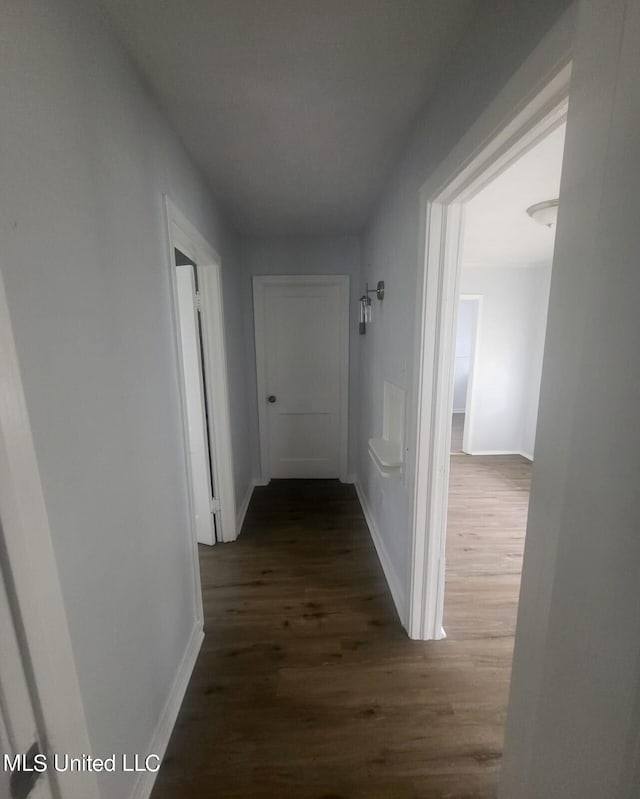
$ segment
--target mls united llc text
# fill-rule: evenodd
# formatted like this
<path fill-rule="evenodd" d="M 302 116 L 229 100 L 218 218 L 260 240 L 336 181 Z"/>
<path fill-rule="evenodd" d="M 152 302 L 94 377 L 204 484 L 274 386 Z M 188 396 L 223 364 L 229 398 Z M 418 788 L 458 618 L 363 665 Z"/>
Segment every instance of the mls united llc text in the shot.
<path fill-rule="evenodd" d="M 51 769 L 57 772 L 157 772 L 161 764 L 161 758 L 155 754 L 144 755 L 134 754 L 113 754 L 107 757 L 99 758 L 84 754 L 76 757 L 66 754 L 55 754 L 49 755 L 38 753 L 34 755 L 27 755 L 23 754 L 15 755 L 4 754 L 2 762 L 3 770 L 8 773 L 17 771 L 42 773 Z"/>

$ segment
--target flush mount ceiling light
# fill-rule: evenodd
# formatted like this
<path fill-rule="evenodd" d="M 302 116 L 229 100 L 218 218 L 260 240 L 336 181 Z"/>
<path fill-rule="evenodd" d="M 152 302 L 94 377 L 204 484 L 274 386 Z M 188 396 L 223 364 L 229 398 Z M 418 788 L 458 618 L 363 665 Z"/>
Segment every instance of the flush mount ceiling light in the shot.
<path fill-rule="evenodd" d="M 527 214 L 535 221 L 540 224 L 551 228 L 555 227 L 557 219 L 559 200 L 554 199 L 535 204 L 526 209 Z"/>

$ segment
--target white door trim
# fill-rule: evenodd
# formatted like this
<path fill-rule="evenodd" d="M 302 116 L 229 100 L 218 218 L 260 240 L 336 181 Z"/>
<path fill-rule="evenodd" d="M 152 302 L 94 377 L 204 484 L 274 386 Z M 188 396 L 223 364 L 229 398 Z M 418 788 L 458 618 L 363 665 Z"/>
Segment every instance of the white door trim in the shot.
<path fill-rule="evenodd" d="M 572 41 L 570 32 L 563 28 L 572 22 L 566 16 L 560 25 L 551 32 L 423 187 L 420 194 L 421 235 L 417 298 L 417 336 L 415 372 L 418 376 L 416 401 L 416 460 L 415 465 L 410 586 L 407 629 L 411 638 L 427 640 L 445 637 L 442 626 L 445 571 L 445 542 L 447 514 L 454 356 L 455 352 L 455 326 L 460 267 L 459 258 L 463 224 L 463 205 L 500 173 L 566 119 L 570 77 L 570 50 L 557 44 L 556 36 L 566 43 Z"/>
<path fill-rule="evenodd" d="M 317 285 L 338 287 L 341 301 L 340 316 L 340 324 L 342 332 L 342 344 L 340 356 L 340 432 L 339 477 L 341 482 L 348 482 L 348 456 L 349 420 L 348 416 L 349 388 L 349 275 L 278 275 L 276 276 L 253 276 L 254 328 L 256 355 L 256 367 L 261 473 L 261 484 L 266 484 L 271 480 L 269 455 L 267 410 L 264 400 L 267 394 L 265 371 L 265 359 L 266 355 L 263 337 L 258 335 L 258 330 L 265 330 L 264 307 L 264 292 L 267 286 L 287 285 L 296 284 L 307 286 Z"/>
<path fill-rule="evenodd" d="M 167 260 L 172 301 L 171 307 L 177 373 L 182 374 L 175 259 L 174 253 L 177 248 L 196 263 L 201 289 L 207 394 L 209 406 L 210 434 L 216 496 L 220 502 L 220 510 L 216 518 L 219 535 L 224 542 L 236 540 L 237 535 L 234 478 L 229 407 L 220 257 L 213 248 L 169 198 L 164 195 L 167 224 Z M 190 519 L 193 547 L 193 569 L 196 594 L 195 604 L 199 623 L 203 621 L 202 597 L 193 498 L 191 467 L 188 452 L 188 437 L 185 394 L 180 380 L 180 399 L 183 424 L 183 452 L 190 505 Z"/>
<path fill-rule="evenodd" d="M 34 445 L 3 281 L 0 275 L 0 514 L 4 536 L 0 546 L 0 552 L 6 560 L 12 583 L 8 589 L 14 608 L 15 622 L 27 652 L 33 698 L 40 717 L 40 733 L 49 753 L 92 753 L 78 678 Z M 60 772 L 53 776 L 63 799 L 99 799 L 100 794 L 96 774 Z"/>
<path fill-rule="evenodd" d="M 11 757 L 29 752 L 35 742 L 40 753 L 45 753 L 43 736 L 37 719 L 36 700 L 29 685 L 30 676 L 27 671 L 24 647 L 20 645 L 14 610 L 11 606 L 10 595 L 11 581 L 6 564 L 0 561 L 0 758 L 7 754 Z M 52 780 L 55 774 L 46 770 L 37 779 L 37 787 L 33 791 L 34 799 L 54 799 Z M 12 773 L 10 768 L 5 769 L 3 762 L 0 766 L 0 796 L 8 796 L 11 783 Z M 0 539 L 4 539 L 0 518 Z"/>

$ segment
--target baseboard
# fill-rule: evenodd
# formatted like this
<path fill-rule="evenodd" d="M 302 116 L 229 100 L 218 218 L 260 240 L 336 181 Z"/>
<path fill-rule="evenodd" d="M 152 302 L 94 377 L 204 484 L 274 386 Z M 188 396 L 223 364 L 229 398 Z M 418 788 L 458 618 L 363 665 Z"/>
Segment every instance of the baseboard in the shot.
<path fill-rule="evenodd" d="M 345 484 L 356 484 L 357 480 L 357 478 L 355 474 L 348 474 L 345 479 L 345 480 L 341 481 Z"/>
<path fill-rule="evenodd" d="M 243 501 L 237 511 L 236 526 L 236 537 L 240 535 L 249 505 L 256 485 L 256 481 L 252 479 L 245 494 Z"/>
<path fill-rule="evenodd" d="M 475 456 L 486 456 L 509 455 L 519 455 L 523 454 L 519 451 L 511 450 L 473 450 L 475 451 L 464 452 L 464 454 Z"/>
<path fill-rule="evenodd" d="M 453 409 L 452 413 L 455 414 L 464 414 L 466 413 L 466 409 Z"/>
<path fill-rule="evenodd" d="M 356 478 L 355 485 L 356 492 L 362 508 L 365 519 L 388 585 L 401 623 L 405 625 L 405 597 L 401 582 L 391 562 L 368 503 L 360 484 Z"/>
<path fill-rule="evenodd" d="M 253 486 L 256 487 L 263 487 L 269 485 L 270 481 L 271 480 L 265 480 L 260 477 L 258 477 L 253 479 Z"/>
<path fill-rule="evenodd" d="M 518 455 L 532 462 L 534 461 L 533 455 L 521 451 L 503 450 L 487 450 L 483 451 L 468 451 L 470 452 L 463 451 L 463 454 L 474 456 L 487 456 L 510 455 Z"/>
<path fill-rule="evenodd" d="M 153 735 L 146 754 L 154 754 L 162 759 L 164 755 L 193 670 L 204 638 L 204 634 L 201 624 L 197 624 L 192 633 L 176 675 L 175 679 Z M 140 772 L 131 794 L 131 799 L 148 799 L 152 791 L 158 772 Z"/>

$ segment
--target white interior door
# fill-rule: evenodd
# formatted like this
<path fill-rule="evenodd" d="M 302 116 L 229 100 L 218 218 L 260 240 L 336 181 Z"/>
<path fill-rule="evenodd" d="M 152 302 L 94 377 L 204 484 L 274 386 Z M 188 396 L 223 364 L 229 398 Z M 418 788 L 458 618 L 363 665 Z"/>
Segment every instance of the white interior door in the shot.
<path fill-rule="evenodd" d="M 202 350 L 196 296 L 194 267 L 190 265 L 176 266 L 178 309 L 184 390 L 187 420 L 191 489 L 198 543 L 212 545 L 216 542 L 213 492 L 206 409 L 202 363 Z"/>
<path fill-rule="evenodd" d="M 255 323 L 263 478 L 345 478 L 347 438 L 348 344 L 348 278 L 343 276 L 311 277 L 254 277 Z"/>
<path fill-rule="evenodd" d="M 38 771 L 33 760 L 35 753 L 40 751 L 37 722 L 14 624 L 3 574 L 0 571 L 0 759 L 0 797 L 8 799 L 51 799 L 52 794 L 48 771 Z M 13 761 L 17 755 L 27 755 L 23 762 Z M 3 534 L 0 527 L 0 539 Z"/>

